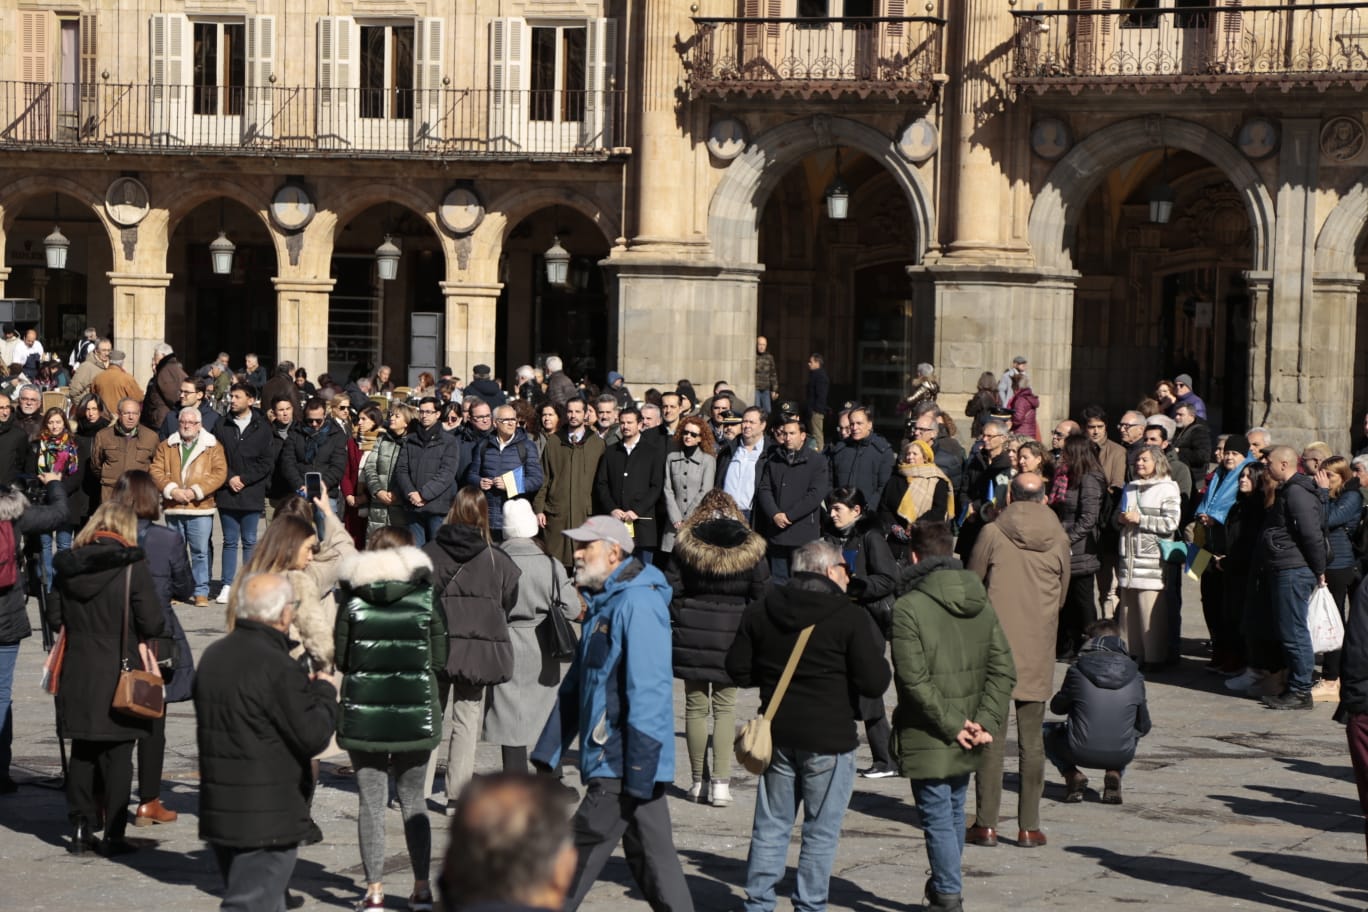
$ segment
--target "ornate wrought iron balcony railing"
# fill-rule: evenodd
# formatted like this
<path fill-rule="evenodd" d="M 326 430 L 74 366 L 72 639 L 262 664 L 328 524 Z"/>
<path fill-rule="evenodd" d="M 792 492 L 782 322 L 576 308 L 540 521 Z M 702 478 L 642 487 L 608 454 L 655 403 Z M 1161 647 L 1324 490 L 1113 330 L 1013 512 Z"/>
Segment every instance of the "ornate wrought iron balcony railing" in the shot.
<path fill-rule="evenodd" d="M 1209 6 L 1173 8 L 1171 0 L 1140 0 L 1126 9 L 1051 9 L 1015 10 L 1016 36 L 1011 82 L 1042 92 L 1055 87 L 1075 92 L 1092 85 L 1109 89 L 1127 85 L 1143 92 L 1152 87 L 1202 85 L 1214 92 L 1227 85 L 1250 90 L 1261 87 L 1347 84 L 1359 89 L 1368 84 L 1368 7 L 1360 3 L 1334 3 L 1302 6 L 1280 5 L 1243 5 L 1237 0 L 1213 0 Z M 1094 5 L 1109 5 L 1115 0 L 1094 0 Z"/>
<path fill-rule="evenodd" d="M 844 96 L 930 99 L 944 80 L 936 78 L 942 67 L 942 34 L 945 20 L 937 17 L 867 18 L 695 18 L 696 34 L 680 47 L 692 96 L 794 96 L 805 99 L 824 95 L 834 98 Z"/>
<path fill-rule="evenodd" d="M 601 159 L 624 147 L 623 91 L 375 90 L 277 87 L 228 89 L 170 85 L 91 84 L 0 82 L 0 151 L 19 149 L 246 155 L 315 155 L 325 157 L 439 158 L 560 158 Z"/>

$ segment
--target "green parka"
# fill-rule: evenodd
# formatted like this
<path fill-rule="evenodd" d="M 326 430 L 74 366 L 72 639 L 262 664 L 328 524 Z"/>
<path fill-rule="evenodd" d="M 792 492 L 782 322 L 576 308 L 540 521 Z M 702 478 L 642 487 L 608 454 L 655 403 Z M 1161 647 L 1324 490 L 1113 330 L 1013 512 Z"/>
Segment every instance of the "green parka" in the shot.
<path fill-rule="evenodd" d="M 446 664 L 448 645 L 444 611 L 434 608 L 431 559 L 416 547 L 403 547 L 358 553 L 344 560 L 340 576 L 335 634 L 336 666 L 344 674 L 337 734 L 338 747 L 348 750 L 379 753 L 431 752 L 441 740 L 441 711 L 435 674 Z"/>
<path fill-rule="evenodd" d="M 997 738 L 1002 733 L 1016 673 L 1009 645 L 978 575 L 959 568 L 959 562 L 949 558 L 936 561 L 941 568 L 922 575 L 918 584 L 895 602 L 892 617 L 892 655 L 898 704 L 893 717 L 892 747 L 902 776 L 912 779 L 943 779 L 976 771 L 984 752 L 983 746 L 967 752 L 954 741 L 967 719 L 977 722 Z"/>

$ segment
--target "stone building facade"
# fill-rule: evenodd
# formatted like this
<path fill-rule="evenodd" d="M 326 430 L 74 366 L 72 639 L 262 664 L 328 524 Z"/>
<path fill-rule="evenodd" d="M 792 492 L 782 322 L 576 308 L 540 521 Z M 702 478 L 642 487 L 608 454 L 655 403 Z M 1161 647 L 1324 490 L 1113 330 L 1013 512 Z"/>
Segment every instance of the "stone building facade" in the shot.
<path fill-rule="evenodd" d="M 1134 404 L 1160 378 L 1188 372 L 1222 428 L 1264 423 L 1292 442 L 1321 438 L 1343 447 L 1368 394 L 1368 368 L 1357 348 L 1368 155 L 1359 91 L 1368 81 L 1368 13 L 1352 5 L 1243 7 L 1229 0 L 1198 7 L 1175 0 L 940 0 L 912 10 L 902 0 L 478 1 L 456 10 L 433 2 L 230 0 L 18 3 L 0 37 L 0 276 L 6 294 L 43 299 L 49 339 L 82 321 L 110 327 L 144 375 L 153 343 L 165 337 L 193 359 L 245 346 L 322 371 L 365 359 L 419 365 L 492 363 L 501 374 L 553 351 L 590 377 L 617 368 L 637 391 L 687 378 L 749 387 L 757 331 L 771 338 L 785 396 L 800 396 L 808 353 L 823 352 L 839 398 L 873 402 L 886 429 L 897 430 L 896 401 L 917 362 L 934 362 L 953 416 L 981 374 L 1026 355 L 1046 423 L 1093 401 L 1115 411 Z M 54 218 L 73 243 L 63 274 L 40 268 Z M 222 229 L 239 254 L 227 278 L 211 273 L 208 246 Z M 378 280 L 373 253 L 388 235 L 403 251 L 397 279 Z M 546 283 L 543 257 L 557 243 L 573 257 L 566 282 Z M 848 217 L 830 218 L 826 201 L 836 185 L 848 194 Z"/>

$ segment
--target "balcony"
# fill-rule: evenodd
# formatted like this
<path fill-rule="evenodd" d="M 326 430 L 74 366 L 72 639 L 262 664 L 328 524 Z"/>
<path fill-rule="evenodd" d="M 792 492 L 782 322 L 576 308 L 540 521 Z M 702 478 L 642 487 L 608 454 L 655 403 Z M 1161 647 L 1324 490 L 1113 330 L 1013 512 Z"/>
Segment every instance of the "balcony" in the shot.
<path fill-rule="evenodd" d="M 625 153 L 623 91 L 373 90 L 277 87 L 230 89 L 170 85 L 94 84 L 0 82 L 0 150 L 34 150 L 354 158 L 596 160 Z"/>
<path fill-rule="evenodd" d="M 1180 92 L 1196 85 L 1213 92 L 1232 87 L 1248 91 L 1273 87 L 1285 91 L 1304 86 L 1348 85 L 1357 90 L 1368 84 L 1368 7 L 1353 2 L 1310 6 L 1225 4 L 1172 8 L 1173 0 L 1138 0 L 1131 8 L 1016 11 L 1015 57 L 1009 82 L 1040 93 L 1058 88 L 1075 94 L 1088 87 L 1110 92 L 1123 88 L 1143 93 L 1158 87 Z"/>
<path fill-rule="evenodd" d="M 934 17 L 890 18 L 863 18 L 695 18 L 696 33 L 681 49 L 692 97 L 793 97 L 797 98 L 842 97 L 931 100 L 945 79 L 941 76 L 943 19 Z"/>

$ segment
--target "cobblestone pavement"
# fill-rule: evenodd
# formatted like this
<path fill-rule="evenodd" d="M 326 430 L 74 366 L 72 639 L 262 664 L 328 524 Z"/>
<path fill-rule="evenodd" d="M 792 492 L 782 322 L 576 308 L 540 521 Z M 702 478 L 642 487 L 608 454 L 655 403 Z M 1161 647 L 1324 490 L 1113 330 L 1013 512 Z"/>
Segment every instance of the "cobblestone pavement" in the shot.
<path fill-rule="evenodd" d="M 1178 670 L 1155 676 L 1148 689 L 1155 726 L 1125 780 L 1125 805 L 1062 804 L 1063 788 L 1051 769 L 1041 812 L 1050 845 L 1029 851 L 1011 844 L 966 850 L 965 898 L 968 909 L 1120 909 L 1142 903 L 1156 910 L 1276 909 L 1300 912 L 1358 912 L 1368 906 L 1368 872 L 1361 819 L 1341 727 L 1331 720 L 1332 705 L 1318 705 L 1314 712 L 1274 712 L 1223 692 L 1219 678 L 1202 670 L 1201 619 L 1196 588 L 1188 586 L 1185 660 Z M 63 795 L 53 785 L 59 769 L 51 703 L 38 689 L 42 652 L 36 637 L 23 645 L 15 682 L 15 777 L 24 785 L 17 794 L 0 798 L 0 909 L 48 910 L 215 909 L 219 879 L 211 857 L 196 835 L 196 767 L 193 711 L 189 704 L 173 705 L 168 720 L 164 802 L 182 815 L 175 825 L 129 830 L 144 850 L 120 861 L 67 856 Z M 922 836 L 905 780 L 857 781 L 831 883 L 831 906 L 863 912 L 917 910 L 927 869 Z M 698 910 L 739 909 L 756 782 L 744 770 L 733 780 L 734 804 L 726 809 L 690 804 L 683 798 L 688 776 L 682 730 L 683 692 L 677 686 L 676 797 L 671 803 L 676 842 Z M 347 907 L 360 896 L 355 783 L 326 762 L 314 811 L 326 841 L 301 850 L 292 885 L 316 907 Z M 583 906 L 592 911 L 645 907 L 619 853 Z M 391 812 L 388 841 L 390 908 L 402 909 L 410 886 L 398 811 Z M 221 632 L 222 607 L 177 606 L 197 654 Z M 1015 798 L 1007 794 L 1001 831 L 1015 835 Z M 445 851 L 444 816 L 434 811 L 434 853 Z M 738 719 L 753 715 L 757 700 L 752 690 L 739 699 Z M 480 769 L 497 768 L 498 749 L 481 746 Z M 1016 790 L 1014 749 L 1008 745 L 1008 792 Z M 791 893 L 791 872 L 780 893 Z"/>

